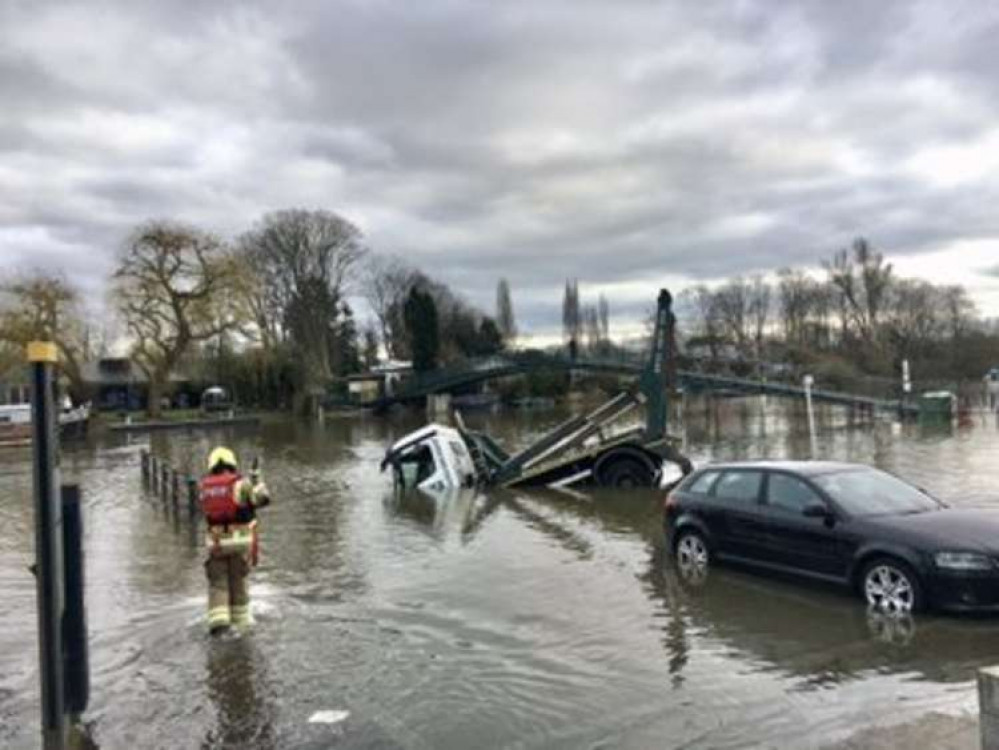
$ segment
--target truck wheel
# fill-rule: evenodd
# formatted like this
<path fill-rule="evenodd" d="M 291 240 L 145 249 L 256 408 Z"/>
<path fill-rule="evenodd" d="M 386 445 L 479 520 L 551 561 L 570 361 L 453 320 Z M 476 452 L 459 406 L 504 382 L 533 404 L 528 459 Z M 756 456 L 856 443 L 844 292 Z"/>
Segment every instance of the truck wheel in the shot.
<path fill-rule="evenodd" d="M 653 487 L 653 473 L 646 463 L 637 458 L 624 456 L 612 460 L 600 470 L 600 484 L 605 487 L 626 488 Z"/>

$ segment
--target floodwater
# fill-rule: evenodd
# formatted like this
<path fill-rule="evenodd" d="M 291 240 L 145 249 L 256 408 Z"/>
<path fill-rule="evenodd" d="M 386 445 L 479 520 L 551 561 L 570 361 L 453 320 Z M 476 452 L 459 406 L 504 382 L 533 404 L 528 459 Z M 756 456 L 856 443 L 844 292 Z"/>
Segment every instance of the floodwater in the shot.
<path fill-rule="evenodd" d="M 999 660 L 999 620 L 920 617 L 912 622 L 879 622 L 848 594 L 731 570 L 714 570 L 703 589 L 687 590 L 663 560 L 659 493 L 582 494 L 513 492 L 396 498 L 378 465 L 387 443 L 419 423 L 413 416 L 332 418 L 324 427 L 288 422 L 228 433 L 177 433 L 134 438 L 114 437 L 63 451 L 63 479 L 83 486 L 92 697 L 85 719 L 101 748 L 639 748 L 818 747 L 866 727 L 906 721 L 927 711 L 962 712 L 975 709 L 974 669 Z M 246 635 L 212 639 L 205 633 L 201 534 L 185 514 L 142 492 L 139 451 L 147 446 L 181 466 L 196 467 L 212 443 L 225 441 L 245 458 L 259 455 L 276 502 L 263 513 L 263 557 L 251 583 L 256 626 Z M 874 463 L 906 477 L 956 505 L 999 505 L 999 485 L 995 481 L 999 433 L 995 418 L 977 415 L 967 427 L 938 430 L 852 422 L 832 409 L 821 414 L 819 448 L 822 457 Z M 0 462 L 0 748 L 33 748 L 39 745 L 33 558 L 31 467 L 27 453 L 6 451 Z M 691 402 L 685 416 L 686 451 L 696 462 L 741 457 L 805 457 L 809 444 L 799 406 L 763 398 Z M 566 415 L 556 412 L 467 416 L 513 447 Z M 336 724 L 308 723 L 320 711 L 350 712 Z"/>

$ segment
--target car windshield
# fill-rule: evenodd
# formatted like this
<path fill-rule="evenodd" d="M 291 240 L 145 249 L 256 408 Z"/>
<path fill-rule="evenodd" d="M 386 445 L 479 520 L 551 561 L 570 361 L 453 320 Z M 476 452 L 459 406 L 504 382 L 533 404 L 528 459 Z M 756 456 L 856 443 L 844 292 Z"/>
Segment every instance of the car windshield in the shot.
<path fill-rule="evenodd" d="M 857 516 L 908 514 L 941 509 L 941 504 L 923 492 L 891 475 L 875 469 L 860 469 L 813 476 L 813 481 L 830 495 L 847 513 Z"/>

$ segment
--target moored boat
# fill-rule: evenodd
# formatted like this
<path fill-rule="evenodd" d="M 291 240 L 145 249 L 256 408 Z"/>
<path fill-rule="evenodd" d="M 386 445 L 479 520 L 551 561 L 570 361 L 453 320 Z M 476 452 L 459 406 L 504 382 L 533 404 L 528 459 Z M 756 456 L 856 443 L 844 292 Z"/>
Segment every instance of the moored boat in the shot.
<path fill-rule="evenodd" d="M 9 404 L 0 406 L 0 447 L 30 445 L 32 437 L 31 404 Z M 60 410 L 58 420 L 61 438 L 78 438 L 86 435 L 90 414 L 90 404 L 85 404 L 79 407 Z"/>

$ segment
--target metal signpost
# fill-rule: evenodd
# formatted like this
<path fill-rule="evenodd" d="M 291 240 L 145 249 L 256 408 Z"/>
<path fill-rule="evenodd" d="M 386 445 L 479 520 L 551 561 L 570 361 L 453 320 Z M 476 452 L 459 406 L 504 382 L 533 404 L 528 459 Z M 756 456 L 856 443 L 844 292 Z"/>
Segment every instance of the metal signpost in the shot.
<path fill-rule="evenodd" d="M 64 750 L 66 738 L 62 621 L 64 609 L 64 576 L 61 499 L 59 494 L 58 443 L 54 397 L 54 370 L 57 359 L 56 345 L 50 342 L 31 342 L 27 348 L 27 358 L 30 364 L 32 381 L 32 399 L 36 544 L 36 565 L 41 691 L 42 735 L 44 750 Z"/>

